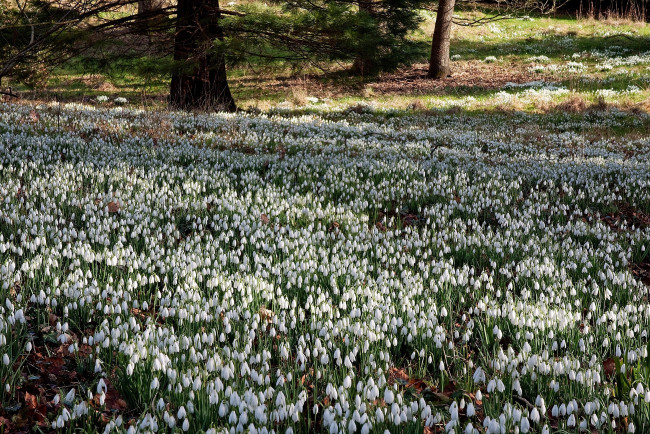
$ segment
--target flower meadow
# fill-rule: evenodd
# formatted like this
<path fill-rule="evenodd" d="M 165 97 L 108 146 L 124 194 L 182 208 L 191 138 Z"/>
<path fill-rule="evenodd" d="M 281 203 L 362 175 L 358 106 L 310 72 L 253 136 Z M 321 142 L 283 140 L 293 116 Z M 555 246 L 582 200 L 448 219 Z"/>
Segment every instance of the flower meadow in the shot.
<path fill-rule="evenodd" d="M 650 428 L 650 360 L 647 353 L 650 324 L 650 140 L 647 135 L 588 136 L 593 128 L 623 129 L 647 121 L 647 115 L 629 115 L 615 110 L 582 115 L 561 114 L 543 124 L 540 115 L 467 115 L 441 111 L 423 114 L 371 111 L 292 112 L 279 110 L 260 114 L 196 114 L 71 105 L 1 104 L 0 113 L 0 390 L 2 422 L 11 430 L 33 424 L 43 431 L 295 433 L 455 432 L 459 433 L 644 432 Z"/>

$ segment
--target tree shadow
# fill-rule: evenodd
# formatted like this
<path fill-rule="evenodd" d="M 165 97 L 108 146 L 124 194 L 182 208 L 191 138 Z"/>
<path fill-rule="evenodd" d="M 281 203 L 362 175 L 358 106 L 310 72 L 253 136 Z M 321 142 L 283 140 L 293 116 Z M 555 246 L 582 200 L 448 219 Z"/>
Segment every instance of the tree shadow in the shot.
<path fill-rule="evenodd" d="M 467 60 L 483 60 L 488 56 L 539 56 L 543 55 L 555 61 L 565 60 L 563 56 L 570 56 L 576 53 L 586 52 L 586 59 L 593 59 L 593 55 L 589 52 L 598 51 L 611 57 L 636 55 L 650 51 L 650 37 L 645 35 L 623 33 L 600 36 L 586 36 L 574 34 L 570 31 L 562 33 L 555 33 L 550 31 L 546 34 L 540 32 L 531 36 L 509 39 L 505 41 L 494 41 L 452 40 L 451 53 L 460 55 Z"/>

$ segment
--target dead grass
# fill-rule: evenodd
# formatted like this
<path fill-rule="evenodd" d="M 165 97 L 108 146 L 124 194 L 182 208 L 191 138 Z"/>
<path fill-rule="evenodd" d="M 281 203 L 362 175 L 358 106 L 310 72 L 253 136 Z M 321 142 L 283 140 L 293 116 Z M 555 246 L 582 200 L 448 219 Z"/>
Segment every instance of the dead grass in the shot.
<path fill-rule="evenodd" d="M 307 99 L 309 95 L 307 88 L 303 85 L 298 84 L 290 87 L 291 95 L 290 100 L 294 105 L 299 106 L 304 106 L 308 103 Z"/>
<path fill-rule="evenodd" d="M 620 106 L 608 103 L 604 98 L 600 97 L 594 102 L 588 102 L 582 95 L 574 94 L 567 99 L 559 103 L 553 105 L 552 103 L 540 108 L 545 112 L 553 111 L 573 113 L 583 113 L 593 111 L 606 111 L 615 107 L 620 109 Z"/>
<path fill-rule="evenodd" d="M 587 107 L 587 103 L 583 97 L 578 95 L 573 95 L 564 101 L 555 105 L 554 110 L 557 111 L 573 113 L 578 113 L 586 111 Z"/>
<path fill-rule="evenodd" d="M 324 74 L 314 74 L 297 77 L 288 75 L 283 76 L 265 77 L 260 75 L 239 77 L 231 80 L 238 85 L 245 87 L 263 87 L 266 93 L 286 95 L 286 99 L 298 106 L 305 105 L 307 96 L 313 96 L 323 99 L 335 99 L 343 97 L 354 97 L 369 98 L 387 96 L 452 95 L 473 90 L 490 90 L 501 89 L 508 82 L 521 83 L 541 79 L 542 75 L 529 72 L 527 65 L 512 63 L 494 63 L 488 64 L 476 60 L 452 62 L 452 76 L 436 80 L 427 78 L 428 64 L 416 64 L 393 72 L 383 73 L 376 77 L 360 82 L 358 78 L 348 73 L 343 65 Z"/>
<path fill-rule="evenodd" d="M 500 89 L 508 82 L 523 83 L 540 78 L 537 74 L 529 72 L 525 66 L 516 64 L 492 63 L 487 64 L 476 60 L 462 61 L 453 62 L 451 76 L 442 79 L 434 80 L 427 78 L 428 64 L 419 64 L 391 73 L 382 74 L 379 78 L 369 84 L 377 94 L 386 95 L 406 94 L 451 93 L 455 90 L 474 88 L 487 90 Z"/>
<path fill-rule="evenodd" d="M 423 111 L 427 110 L 427 107 L 423 104 L 421 100 L 418 99 L 408 104 L 407 109 L 415 111 Z"/>

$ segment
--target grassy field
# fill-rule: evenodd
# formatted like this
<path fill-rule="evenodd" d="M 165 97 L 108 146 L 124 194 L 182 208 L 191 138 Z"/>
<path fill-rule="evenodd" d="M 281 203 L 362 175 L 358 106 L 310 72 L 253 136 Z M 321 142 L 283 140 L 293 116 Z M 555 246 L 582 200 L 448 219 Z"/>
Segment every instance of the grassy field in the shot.
<path fill-rule="evenodd" d="M 413 433 L 646 432 L 650 431 L 650 117 L 647 112 L 650 57 L 646 25 L 520 16 L 482 27 L 454 30 L 454 76 L 439 82 L 423 80 L 424 64 L 365 80 L 340 77 L 340 71 L 297 78 L 275 79 L 288 72 L 278 65 L 259 75 L 244 67 L 230 72 L 239 105 L 249 109 L 234 114 L 173 112 L 164 108 L 165 77 L 150 76 L 144 96 L 142 75 L 82 73 L 79 61 L 56 71 L 46 87 L 17 102 L 0 105 L 0 432 Z"/>

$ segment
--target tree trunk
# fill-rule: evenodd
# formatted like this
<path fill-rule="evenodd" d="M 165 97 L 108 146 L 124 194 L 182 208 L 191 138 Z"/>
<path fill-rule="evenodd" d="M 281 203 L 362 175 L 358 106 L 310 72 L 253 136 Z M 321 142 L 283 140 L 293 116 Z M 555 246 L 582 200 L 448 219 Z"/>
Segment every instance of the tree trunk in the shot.
<path fill-rule="evenodd" d="M 355 72 L 362 76 L 372 74 L 376 71 L 376 65 L 375 60 L 371 54 L 363 52 L 359 54 L 355 59 L 352 68 Z M 359 11 L 367 13 L 369 16 L 373 17 L 375 13 L 374 8 L 372 2 L 374 0 L 358 0 Z"/>
<path fill-rule="evenodd" d="M 449 55 L 450 47 L 450 40 L 454 8 L 456 0 L 439 0 L 439 4 L 432 41 L 431 53 L 428 77 L 438 79 L 448 76 L 451 72 Z"/>
<path fill-rule="evenodd" d="M 137 0 L 138 10 L 135 23 L 137 32 L 143 34 L 148 34 L 152 26 L 160 21 L 160 16 L 156 15 L 156 11 L 162 9 L 163 5 L 161 0 Z"/>
<path fill-rule="evenodd" d="M 234 112 L 237 108 L 229 88 L 227 80 L 224 53 L 214 46 L 214 40 L 223 40 L 223 33 L 219 21 L 221 15 L 218 0 L 179 0 L 177 8 L 177 25 L 174 49 L 174 60 L 179 68 L 173 73 L 170 88 L 170 105 L 175 108 L 184 109 L 205 109 Z"/>

